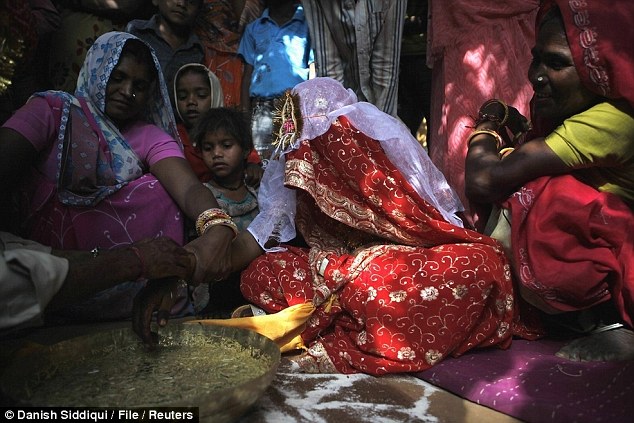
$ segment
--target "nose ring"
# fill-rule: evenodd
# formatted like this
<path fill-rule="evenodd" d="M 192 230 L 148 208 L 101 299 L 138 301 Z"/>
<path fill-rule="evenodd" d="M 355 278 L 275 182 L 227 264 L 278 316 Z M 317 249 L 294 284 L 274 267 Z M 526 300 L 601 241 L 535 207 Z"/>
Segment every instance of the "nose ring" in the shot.
<path fill-rule="evenodd" d="M 544 77 L 542 76 L 540 76 L 536 78 L 537 82 L 542 82 L 544 81 Z"/>
<path fill-rule="evenodd" d="M 132 94 L 132 98 L 134 98 L 135 99 L 136 97 L 136 93 L 133 92 Z"/>

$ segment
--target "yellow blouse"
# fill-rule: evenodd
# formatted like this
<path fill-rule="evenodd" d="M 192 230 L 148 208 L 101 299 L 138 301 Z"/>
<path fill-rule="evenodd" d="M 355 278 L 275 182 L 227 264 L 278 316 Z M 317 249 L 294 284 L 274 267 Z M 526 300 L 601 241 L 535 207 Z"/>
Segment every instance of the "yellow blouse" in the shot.
<path fill-rule="evenodd" d="M 600 103 L 585 111 L 568 118 L 545 139 L 546 144 L 570 167 L 576 169 L 574 173 L 580 180 L 602 191 L 614 193 L 634 208 L 634 110 L 626 102 L 611 101 Z"/>

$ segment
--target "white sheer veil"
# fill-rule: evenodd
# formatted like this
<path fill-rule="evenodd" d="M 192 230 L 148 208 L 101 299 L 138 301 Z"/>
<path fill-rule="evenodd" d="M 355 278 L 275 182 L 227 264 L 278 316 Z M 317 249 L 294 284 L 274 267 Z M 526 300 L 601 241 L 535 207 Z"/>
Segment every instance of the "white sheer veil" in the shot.
<path fill-rule="evenodd" d="M 463 227 L 463 222 L 456 214 L 464 209 L 456 194 L 447 182 L 443 174 L 435 167 L 425 150 L 401 121 L 381 111 L 370 103 L 357 101 L 357 97 L 352 90 L 344 88 L 339 82 L 331 78 L 318 77 L 299 84 L 293 89 L 293 93 L 298 95 L 302 121 L 301 132 L 290 146 L 279 145 L 276 151 L 278 158 L 270 160 L 267 166 L 260 186 L 258 198 L 260 212 L 248 229 L 262 247 L 267 251 L 277 251 L 279 247 L 266 248 L 265 244 L 270 239 L 280 242 L 287 242 L 296 236 L 294 220 L 296 208 L 295 190 L 284 187 L 285 153 L 297 148 L 301 140 L 311 140 L 325 133 L 333 122 L 340 116 L 346 116 L 357 129 L 379 142 L 390 160 L 414 188 L 421 197 L 441 212 L 445 219 L 456 226 Z"/>

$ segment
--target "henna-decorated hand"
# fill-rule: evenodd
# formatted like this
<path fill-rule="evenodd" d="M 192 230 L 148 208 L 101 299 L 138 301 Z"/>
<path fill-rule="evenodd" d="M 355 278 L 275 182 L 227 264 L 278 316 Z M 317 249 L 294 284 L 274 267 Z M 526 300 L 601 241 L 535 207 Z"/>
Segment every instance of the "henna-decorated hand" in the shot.
<path fill-rule="evenodd" d="M 166 237 L 162 237 L 154 239 L 149 239 L 134 243 L 131 248 L 135 248 L 144 270 L 144 277 L 151 279 L 158 279 L 173 276 L 179 279 L 183 279 L 190 280 L 193 275 L 196 264 L 196 258 L 194 254 L 180 246 L 173 239 Z"/>

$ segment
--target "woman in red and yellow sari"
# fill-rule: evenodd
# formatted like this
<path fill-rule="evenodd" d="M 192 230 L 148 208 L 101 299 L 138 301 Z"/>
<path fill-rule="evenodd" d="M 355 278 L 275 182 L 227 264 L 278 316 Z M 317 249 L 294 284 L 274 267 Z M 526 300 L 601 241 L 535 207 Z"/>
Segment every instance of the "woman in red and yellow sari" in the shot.
<path fill-rule="evenodd" d="M 559 326 L 575 324 L 576 332 L 583 335 L 563 348 L 557 355 L 573 360 L 593 361 L 634 359 L 634 170 L 634 56 L 631 41 L 634 37 L 634 3 L 629 1 L 569 0 L 544 0 L 538 15 L 537 39 L 532 51 L 533 59 L 527 75 L 534 89 L 532 116 L 536 126 L 523 143 L 514 143 L 507 137 L 510 147 L 500 152 L 508 126 L 514 134 L 521 130 L 522 118 L 515 109 L 495 100 L 486 103 L 481 107 L 475 130 L 466 142 L 468 146 L 465 177 L 468 196 L 473 203 L 497 203 L 508 217 L 499 221 L 503 224 L 510 221 L 509 255 L 512 260 L 519 292 L 522 297 L 543 312 L 542 318 Z"/>
<path fill-rule="evenodd" d="M 296 361 L 304 371 L 381 374 L 425 370 L 449 355 L 457 356 L 473 348 L 489 346 L 507 347 L 511 342 L 515 312 L 510 267 L 497 241 L 462 227 L 460 201 L 404 124 L 367 103 L 357 102 L 356 95 L 331 78 L 317 78 L 297 85 L 282 107 L 278 137 L 278 158 L 267 165 L 260 189 L 261 212 L 248 229 L 234 241 L 232 260 L 236 268 L 245 268 L 240 285 L 246 299 L 265 311 L 267 315 L 202 322 L 251 328 L 274 339 L 283 350 L 305 349 Z M 296 228 L 305 242 L 305 248 L 283 244 L 295 238 Z"/>

